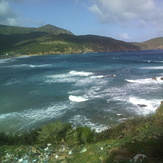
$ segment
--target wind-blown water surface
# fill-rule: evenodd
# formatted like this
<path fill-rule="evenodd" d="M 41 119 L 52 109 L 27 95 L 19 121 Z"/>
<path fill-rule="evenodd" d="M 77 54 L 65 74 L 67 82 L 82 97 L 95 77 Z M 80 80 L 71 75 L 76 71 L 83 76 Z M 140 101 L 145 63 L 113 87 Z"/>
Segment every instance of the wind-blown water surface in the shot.
<path fill-rule="evenodd" d="M 125 118 L 129 118 L 138 115 L 146 115 L 154 113 L 163 98 L 163 80 L 160 79 L 163 77 L 163 51 L 161 50 L 153 51 L 118 52 L 103 53 L 79 54 L 34 56 L 3 59 L 0 60 L 0 120 L 1 130 L 8 131 L 20 131 L 37 127 L 52 121 L 60 120 L 66 122 L 70 122 L 76 125 L 86 125 L 98 131 L 104 130 L 108 127 L 118 123 Z M 157 80 L 151 79 L 155 76 Z"/>

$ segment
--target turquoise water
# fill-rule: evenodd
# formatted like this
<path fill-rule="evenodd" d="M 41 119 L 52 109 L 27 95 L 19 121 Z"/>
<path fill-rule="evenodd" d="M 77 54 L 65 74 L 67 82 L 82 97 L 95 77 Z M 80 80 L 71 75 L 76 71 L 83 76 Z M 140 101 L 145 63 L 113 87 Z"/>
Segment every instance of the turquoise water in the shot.
<path fill-rule="evenodd" d="M 1 130 L 8 131 L 21 131 L 37 127 L 55 120 L 60 120 L 66 122 L 70 122 L 74 125 L 87 125 L 98 132 L 118 123 L 127 118 L 139 115 L 147 115 L 155 112 L 160 103 L 163 99 L 163 80 L 159 79 L 163 76 L 163 50 L 154 50 L 152 51 L 117 52 L 102 53 L 82 54 L 54 55 L 21 57 L 19 57 L 0 60 L 0 120 Z M 139 104 L 147 105 L 142 108 Z M 157 78 L 157 80 L 152 80 L 153 76 Z"/>

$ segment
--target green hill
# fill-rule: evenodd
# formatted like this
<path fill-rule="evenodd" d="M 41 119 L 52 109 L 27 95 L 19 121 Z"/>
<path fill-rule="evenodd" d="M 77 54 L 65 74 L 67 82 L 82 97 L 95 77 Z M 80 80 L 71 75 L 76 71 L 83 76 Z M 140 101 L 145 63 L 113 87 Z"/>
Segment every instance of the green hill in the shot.
<path fill-rule="evenodd" d="M 18 27 L 12 26 L 0 25 L 0 57 L 8 56 L 31 55 L 38 54 L 36 55 L 47 54 L 60 54 L 81 53 L 100 52 L 119 51 L 143 50 L 148 49 L 163 49 L 163 37 L 155 38 L 144 42 L 140 42 L 130 43 L 114 39 L 110 37 L 99 36 L 95 35 L 84 35 L 76 36 L 71 32 L 67 30 L 48 24 L 38 28 L 24 27 Z"/>
<path fill-rule="evenodd" d="M 48 25 L 42 26 L 38 28 L 24 27 L 9 26 L 5 25 L 0 25 L 0 34 L 8 35 L 19 34 L 28 34 L 34 32 L 43 32 L 50 33 L 58 35 L 59 34 L 73 34 L 70 31 L 60 28 L 57 27 L 49 24 Z"/>
<path fill-rule="evenodd" d="M 21 27 L 10 26 L 4 25 L 0 25 L 0 34 L 8 35 L 19 34 L 31 33 L 32 32 L 36 29 L 35 28 L 31 28 Z"/>
<path fill-rule="evenodd" d="M 48 25 L 42 26 L 36 29 L 37 32 L 45 32 L 54 34 L 58 35 L 59 34 L 68 34 L 72 35 L 74 34 L 69 31 L 61 28 L 59 28 L 57 27 L 49 24 Z"/>
<path fill-rule="evenodd" d="M 159 38 L 154 38 L 143 42 L 141 43 L 134 43 L 132 44 L 138 47 L 142 50 L 151 49 L 163 49 L 163 37 L 157 37 Z"/>
<path fill-rule="evenodd" d="M 67 30 L 50 25 L 46 25 L 38 28 L 33 28 L 19 27 L 0 25 L 0 55 L 3 56 L 9 55 L 10 56 L 22 55 L 43 54 L 58 54 L 75 53 L 98 52 L 115 51 L 134 50 L 139 50 L 136 46 L 126 42 L 113 39 L 113 38 L 94 35 L 90 35 L 76 36 L 71 32 Z"/>
<path fill-rule="evenodd" d="M 160 37 L 156 38 L 143 42 L 143 44 L 145 44 L 148 49 L 163 49 L 163 37 Z"/>

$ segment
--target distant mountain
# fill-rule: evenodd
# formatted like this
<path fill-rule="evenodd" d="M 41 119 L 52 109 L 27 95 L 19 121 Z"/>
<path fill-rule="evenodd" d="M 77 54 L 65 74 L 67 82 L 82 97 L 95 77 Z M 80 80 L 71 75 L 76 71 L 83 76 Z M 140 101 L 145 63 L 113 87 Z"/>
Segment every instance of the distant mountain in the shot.
<path fill-rule="evenodd" d="M 139 43 L 134 43 L 132 44 L 138 47 L 142 50 L 151 49 L 163 49 L 163 37 L 157 37 L 159 38 L 155 38 Z"/>
<path fill-rule="evenodd" d="M 58 35 L 59 34 L 74 34 L 69 31 L 61 28 L 58 28 L 58 27 L 48 24 L 48 25 L 42 26 L 38 28 L 22 27 L 10 26 L 4 25 L 0 25 L 0 34 L 10 35 L 17 34 L 26 34 L 34 32 L 43 32 L 50 33 Z"/>
<path fill-rule="evenodd" d="M 17 27 L 13 26 L 0 25 L 0 56 L 7 56 L 5 55 L 12 56 L 23 55 L 46 54 L 52 54 L 81 53 L 98 52 L 121 51 L 125 51 L 145 49 L 154 49 L 163 48 L 163 38 L 158 38 L 154 39 L 141 43 L 130 43 L 118 40 L 108 37 L 93 35 L 89 35 L 75 36 L 72 32 L 49 24 L 38 28 Z"/>
<path fill-rule="evenodd" d="M 4 25 L 0 25 L 0 34 L 9 35 L 18 34 L 20 34 L 24 33 L 22 34 L 34 32 L 35 28 L 31 28 L 21 27 L 10 26 Z"/>
<path fill-rule="evenodd" d="M 61 34 L 68 34 L 73 35 L 73 33 L 67 30 L 60 28 L 57 27 L 49 24 L 48 25 L 42 26 L 36 29 L 36 31 L 40 32 L 44 32 L 56 34 L 56 35 Z"/>

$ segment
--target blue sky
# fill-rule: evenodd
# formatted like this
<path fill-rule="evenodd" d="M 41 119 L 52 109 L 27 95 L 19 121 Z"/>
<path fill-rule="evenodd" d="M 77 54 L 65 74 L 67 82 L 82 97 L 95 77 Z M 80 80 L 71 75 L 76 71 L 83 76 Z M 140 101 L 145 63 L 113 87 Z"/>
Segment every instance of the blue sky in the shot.
<path fill-rule="evenodd" d="M 121 40 L 128 41 L 144 41 L 152 38 L 157 37 L 163 36 L 163 4 L 162 0 L 0 0 L 0 24 L 17 26 L 38 27 L 43 25 L 50 24 L 69 30 L 76 35 L 94 34 L 99 35 L 110 37 Z"/>

